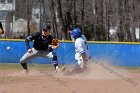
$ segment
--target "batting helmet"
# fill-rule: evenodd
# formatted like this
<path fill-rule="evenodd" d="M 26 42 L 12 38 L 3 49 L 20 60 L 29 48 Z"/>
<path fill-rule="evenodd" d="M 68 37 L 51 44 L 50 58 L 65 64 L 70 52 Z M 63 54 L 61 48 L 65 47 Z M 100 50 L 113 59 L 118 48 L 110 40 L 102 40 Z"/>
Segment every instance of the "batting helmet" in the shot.
<path fill-rule="evenodd" d="M 50 30 L 51 28 L 51 27 L 48 23 L 44 23 L 42 27 L 43 30 Z"/>
<path fill-rule="evenodd" d="M 71 33 L 71 36 L 75 39 L 79 37 L 81 37 L 82 34 L 80 29 L 78 28 L 74 28 Z"/>

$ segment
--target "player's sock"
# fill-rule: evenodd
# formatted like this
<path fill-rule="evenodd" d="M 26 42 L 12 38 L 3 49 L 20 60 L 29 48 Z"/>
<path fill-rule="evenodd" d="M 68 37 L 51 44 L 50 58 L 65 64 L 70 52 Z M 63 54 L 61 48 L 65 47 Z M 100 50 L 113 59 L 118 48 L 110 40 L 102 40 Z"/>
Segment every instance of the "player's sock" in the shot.
<path fill-rule="evenodd" d="M 28 70 L 27 67 L 27 63 L 21 63 L 21 65 L 23 68 L 24 69 L 27 71 Z"/>
<path fill-rule="evenodd" d="M 55 70 L 57 70 L 58 69 L 58 65 L 57 56 L 54 56 L 53 58 L 53 62 Z"/>
<path fill-rule="evenodd" d="M 58 69 L 58 64 L 55 64 L 54 62 L 54 66 L 55 70 Z"/>

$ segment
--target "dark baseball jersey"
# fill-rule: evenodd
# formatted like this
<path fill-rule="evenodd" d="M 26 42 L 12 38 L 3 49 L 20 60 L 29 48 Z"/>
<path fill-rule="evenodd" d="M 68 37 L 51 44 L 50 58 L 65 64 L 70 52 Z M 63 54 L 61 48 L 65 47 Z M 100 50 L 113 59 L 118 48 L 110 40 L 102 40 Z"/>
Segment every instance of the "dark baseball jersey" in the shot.
<path fill-rule="evenodd" d="M 33 41 L 33 47 L 37 50 L 47 50 L 49 46 L 50 45 L 51 45 L 53 37 L 52 39 L 52 36 L 50 34 L 46 36 L 43 36 L 41 32 L 37 32 L 34 34 L 29 36 L 25 39 L 26 43 L 26 45 L 27 49 L 31 49 L 30 48 L 29 42 L 32 41 Z"/>

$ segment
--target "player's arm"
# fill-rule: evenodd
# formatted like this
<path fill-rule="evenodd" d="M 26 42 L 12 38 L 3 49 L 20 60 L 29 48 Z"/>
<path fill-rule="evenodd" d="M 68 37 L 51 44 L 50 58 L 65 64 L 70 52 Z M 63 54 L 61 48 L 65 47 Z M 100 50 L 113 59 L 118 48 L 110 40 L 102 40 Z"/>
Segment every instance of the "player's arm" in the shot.
<path fill-rule="evenodd" d="M 53 51 L 52 47 L 51 43 L 52 45 L 52 41 L 53 37 L 50 35 L 48 47 L 48 49 L 50 52 Z"/>
<path fill-rule="evenodd" d="M 4 32 L 3 27 L 1 21 L 0 23 L 0 34 L 4 34 Z"/>
<path fill-rule="evenodd" d="M 32 41 L 38 36 L 39 36 L 40 33 L 36 32 L 38 33 L 36 33 L 25 38 L 26 46 L 29 53 L 33 52 L 32 51 L 31 47 L 30 46 L 30 41 Z"/>

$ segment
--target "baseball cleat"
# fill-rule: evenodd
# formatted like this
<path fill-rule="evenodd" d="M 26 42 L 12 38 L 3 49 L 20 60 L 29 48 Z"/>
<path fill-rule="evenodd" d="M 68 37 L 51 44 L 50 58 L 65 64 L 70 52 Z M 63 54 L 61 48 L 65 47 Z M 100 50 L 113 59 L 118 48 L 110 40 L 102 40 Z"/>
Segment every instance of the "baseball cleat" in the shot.
<path fill-rule="evenodd" d="M 64 67 L 63 67 L 61 68 L 61 72 L 63 72 L 67 69 Z"/>
<path fill-rule="evenodd" d="M 55 73 L 61 72 L 60 71 L 60 69 L 58 67 L 55 71 Z"/>
<path fill-rule="evenodd" d="M 62 69 L 59 68 L 54 71 L 57 73 L 63 72 L 67 69 L 64 67 L 60 68 Z"/>
<path fill-rule="evenodd" d="M 20 73 L 24 74 L 28 74 L 29 73 L 28 69 L 25 69 Z"/>

